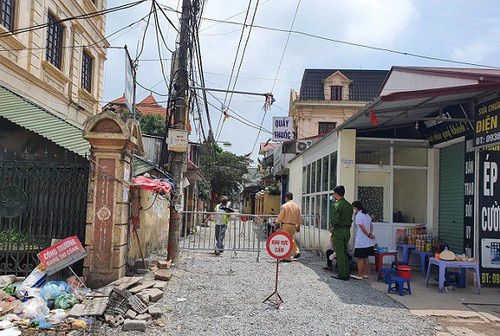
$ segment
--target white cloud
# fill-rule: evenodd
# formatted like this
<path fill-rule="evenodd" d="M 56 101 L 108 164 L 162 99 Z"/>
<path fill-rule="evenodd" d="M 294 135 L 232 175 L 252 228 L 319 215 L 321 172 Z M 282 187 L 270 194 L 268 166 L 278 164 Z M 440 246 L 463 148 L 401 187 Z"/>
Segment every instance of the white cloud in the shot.
<path fill-rule="evenodd" d="M 365 43 L 375 45 L 388 45 L 393 44 L 401 33 L 408 27 L 411 22 L 417 15 L 417 11 L 411 0 L 382 0 L 378 1 L 368 0 L 352 0 L 345 2 L 345 17 L 344 38 L 352 42 Z"/>
<path fill-rule="evenodd" d="M 483 36 L 471 41 L 470 43 L 464 44 L 454 49 L 451 54 L 451 59 L 459 61 L 464 61 L 476 63 L 484 63 L 495 64 L 497 59 L 500 55 L 500 51 L 498 48 L 498 46 L 491 41 L 491 36 L 498 36 L 500 29 L 494 29 L 482 35 Z"/>

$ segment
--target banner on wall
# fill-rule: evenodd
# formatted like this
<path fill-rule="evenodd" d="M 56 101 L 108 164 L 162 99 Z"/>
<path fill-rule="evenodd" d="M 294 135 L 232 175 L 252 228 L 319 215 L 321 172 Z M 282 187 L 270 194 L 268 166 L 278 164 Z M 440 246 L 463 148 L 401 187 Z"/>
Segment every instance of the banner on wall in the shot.
<path fill-rule="evenodd" d="M 467 257 L 473 257 L 474 251 L 474 214 L 475 172 L 475 155 L 473 134 L 465 137 L 465 147 L 464 192 L 464 252 Z"/>
<path fill-rule="evenodd" d="M 483 285 L 500 286 L 500 175 L 500 146 L 497 146 L 479 151 L 479 188 L 478 203 L 479 233 L 479 245 L 481 276 L 481 281 Z"/>

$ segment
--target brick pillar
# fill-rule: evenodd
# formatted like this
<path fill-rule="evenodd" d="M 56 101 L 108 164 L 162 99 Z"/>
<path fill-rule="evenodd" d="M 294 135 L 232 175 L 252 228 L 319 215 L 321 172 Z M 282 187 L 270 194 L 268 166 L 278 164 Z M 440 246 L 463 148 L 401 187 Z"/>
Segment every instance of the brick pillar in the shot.
<path fill-rule="evenodd" d="M 120 117 L 111 112 L 107 111 L 92 117 L 86 121 L 83 136 L 91 145 L 91 162 L 92 172 L 90 176 L 87 206 L 87 219 L 85 245 L 88 255 L 84 261 L 84 276 L 88 277 L 88 282 L 91 287 L 100 287 L 125 275 L 128 252 L 129 196 L 129 188 L 128 183 L 130 179 L 131 165 L 133 152 L 143 152 L 141 134 L 137 122 L 130 120 L 126 123 L 122 121 Z"/>

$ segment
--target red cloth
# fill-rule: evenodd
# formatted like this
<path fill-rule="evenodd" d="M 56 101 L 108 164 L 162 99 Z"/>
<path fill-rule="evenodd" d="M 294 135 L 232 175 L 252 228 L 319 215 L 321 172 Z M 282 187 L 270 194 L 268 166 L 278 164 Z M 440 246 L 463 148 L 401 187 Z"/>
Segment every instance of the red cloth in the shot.
<path fill-rule="evenodd" d="M 372 110 L 370 114 L 370 118 L 371 122 L 374 126 L 378 126 L 378 124 L 379 124 L 376 116 L 374 110 Z"/>
<path fill-rule="evenodd" d="M 150 190 L 158 192 L 165 193 L 165 194 L 170 192 L 172 188 L 170 184 L 166 182 L 157 179 L 153 179 L 140 176 L 142 177 L 137 177 L 132 179 L 132 185 L 138 186 L 143 189 L 148 190 Z"/>

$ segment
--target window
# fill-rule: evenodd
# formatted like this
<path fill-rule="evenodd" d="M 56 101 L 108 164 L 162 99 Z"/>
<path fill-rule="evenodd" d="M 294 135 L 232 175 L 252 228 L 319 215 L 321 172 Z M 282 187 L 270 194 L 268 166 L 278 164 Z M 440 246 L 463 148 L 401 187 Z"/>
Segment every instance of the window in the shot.
<path fill-rule="evenodd" d="M 427 167 L 427 155 L 428 151 L 427 148 L 418 148 L 398 147 L 394 146 L 394 165 L 407 166 L 416 166 Z"/>
<path fill-rule="evenodd" d="M 426 223 L 427 217 L 427 169 L 394 169 L 394 178 L 393 212 L 393 222 L 402 223 Z"/>
<path fill-rule="evenodd" d="M 331 100 L 338 101 L 342 100 L 342 86 L 331 86 Z"/>
<path fill-rule="evenodd" d="M 330 154 L 330 181 L 329 190 L 333 190 L 336 185 L 337 179 L 336 171 L 337 165 L 337 152 Z"/>
<path fill-rule="evenodd" d="M 63 36 L 63 32 L 64 28 L 57 22 L 58 20 L 49 14 L 48 19 L 47 41 L 46 54 L 46 60 L 52 64 L 59 69 L 61 69 L 62 61 L 62 52 Z"/>
<path fill-rule="evenodd" d="M 325 156 L 322 160 L 323 164 L 322 171 L 322 191 L 327 191 L 328 189 L 328 184 L 329 166 L 329 156 Z"/>
<path fill-rule="evenodd" d="M 390 143 L 377 142 L 372 144 L 368 144 L 360 141 L 356 146 L 356 164 L 365 164 L 386 165 L 390 165 Z"/>
<path fill-rule="evenodd" d="M 12 31 L 13 31 L 14 27 L 15 4 L 15 0 L 0 0 L 0 24 L 4 26 L 7 30 Z"/>
<path fill-rule="evenodd" d="M 322 191 L 321 186 L 322 177 L 321 172 L 322 168 L 321 159 L 320 159 L 316 161 L 316 182 L 316 192 L 320 192 Z"/>
<path fill-rule="evenodd" d="M 319 122 L 318 125 L 318 133 L 319 135 L 326 134 L 335 129 L 336 125 L 336 123 L 334 122 Z"/>
<path fill-rule="evenodd" d="M 81 87 L 84 88 L 87 92 L 91 93 L 92 85 L 92 67 L 93 61 L 90 55 L 85 51 L 83 51 L 82 62 L 82 70 L 81 83 Z"/>
<path fill-rule="evenodd" d="M 316 162 L 314 162 L 312 163 L 311 178 L 311 193 L 315 193 L 317 191 L 316 186 Z"/>

